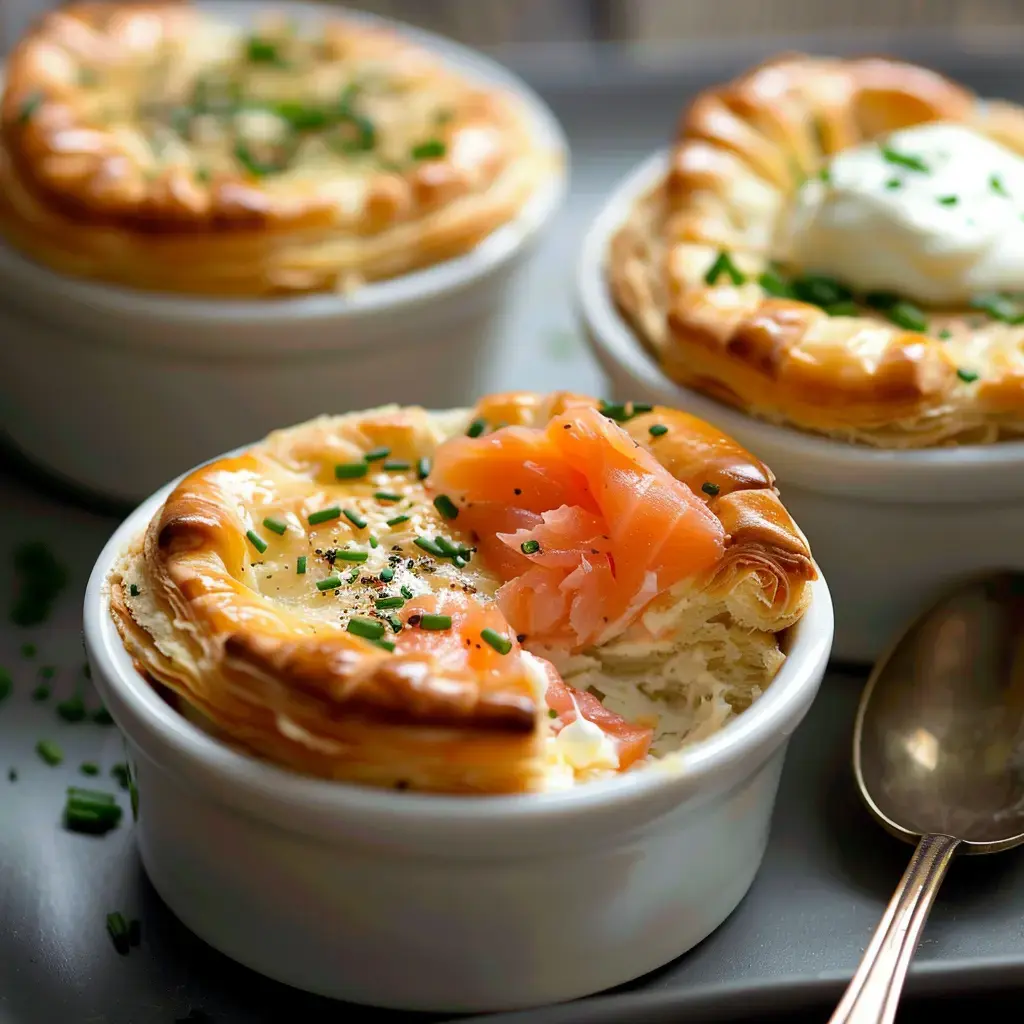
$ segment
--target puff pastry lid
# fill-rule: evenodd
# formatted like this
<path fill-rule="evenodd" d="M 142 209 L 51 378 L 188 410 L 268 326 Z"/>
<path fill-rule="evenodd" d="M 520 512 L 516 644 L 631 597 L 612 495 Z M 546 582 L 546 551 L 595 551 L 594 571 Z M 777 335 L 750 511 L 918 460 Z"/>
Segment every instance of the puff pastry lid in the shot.
<path fill-rule="evenodd" d="M 923 67 L 882 59 L 833 60 L 796 55 L 778 59 L 698 96 L 682 116 L 665 178 L 638 202 L 610 246 L 608 272 L 613 298 L 673 379 L 762 417 L 855 442 L 894 448 L 995 440 L 1024 430 L 1024 303 L 1024 266 L 1016 252 L 1024 249 L 1024 112 L 1008 103 L 983 103 L 961 86 Z M 884 269 L 891 266 L 921 280 L 925 300 L 894 291 Z M 975 270 L 991 271 L 994 254 L 1000 290 L 982 288 L 968 297 L 962 291 Z M 877 278 L 865 289 L 826 270 L 838 261 Z M 794 245 L 795 231 L 813 210 L 811 245 Z M 1016 188 L 1000 170 L 1008 166 Z M 834 251 L 819 248 L 824 236 Z"/>
<path fill-rule="evenodd" d="M 252 296 L 345 289 L 459 255 L 514 217 L 558 158 L 542 150 L 517 97 L 474 83 L 398 33 L 336 18 L 302 30 L 283 15 L 260 19 L 247 28 L 220 22 L 188 4 L 80 3 L 44 15 L 10 55 L 3 101 L 0 230 L 29 255 L 61 271 L 147 289 L 225 296 Z"/>
<path fill-rule="evenodd" d="M 449 792 L 513 792 L 543 788 L 547 739 L 561 716 L 592 718 L 618 738 L 621 768 L 647 751 L 651 733 L 608 713 L 596 700 L 567 686 L 552 663 L 634 635 L 650 646 L 640 614 L 670 602 L 692 606 L 697 623 L 731 621 L 741 640 L 756 634 L 775 650 L 774 634 L 797 621 L 807 606 L 815 570 L 804 536 L 784 510 L 765 465 L 703 422 L 673 410 L 602 407 L 583 395 L 516 393 L 485 398 L 475 409 L 442 414 L 398 406 L 318 420 L 276 433 L 244 453 L 199 468 L 180 483 L 109 578 L 112 616 L 139 669 L 183 698 L 186 707 L 229 741 L 295 771 L 354 782 Z"/>

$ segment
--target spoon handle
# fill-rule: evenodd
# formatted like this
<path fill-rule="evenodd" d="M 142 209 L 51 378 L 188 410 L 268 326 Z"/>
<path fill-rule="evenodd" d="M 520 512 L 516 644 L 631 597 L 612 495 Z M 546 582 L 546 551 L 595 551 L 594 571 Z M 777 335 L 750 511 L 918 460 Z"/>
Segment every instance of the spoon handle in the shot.
<path fill-rule="evenodd" d="M 892 1024 L 907 971 L 926 920 L 959 841 L 945 835 L 927 835 L 922 837 L 906 870 L 863 956 L 859 967 L 828 1024 Z"/>

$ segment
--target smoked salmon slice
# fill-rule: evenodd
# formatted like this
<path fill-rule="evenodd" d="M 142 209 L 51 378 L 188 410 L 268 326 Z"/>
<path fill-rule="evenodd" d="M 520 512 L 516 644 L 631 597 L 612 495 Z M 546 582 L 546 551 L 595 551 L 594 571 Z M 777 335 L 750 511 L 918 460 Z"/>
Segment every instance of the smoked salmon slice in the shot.
<path fill-rule="evenodd" d="M 497 603 L 514 630 L 538 644 L 579 649 L 605 641 L 625 629 L 655 597 L 682 580 L 709 570 L 725 553 L 724 529 L 709 507 L 616 424 L 592 407 L 572 406 L 542 428 L 506 427 L 480 437 L 458 436 L 438 446 L 427 487 L 450 498 L 459 510 L 458 527 L 470 531 L 480 554 L 504 582 L 496 594 Z"/>

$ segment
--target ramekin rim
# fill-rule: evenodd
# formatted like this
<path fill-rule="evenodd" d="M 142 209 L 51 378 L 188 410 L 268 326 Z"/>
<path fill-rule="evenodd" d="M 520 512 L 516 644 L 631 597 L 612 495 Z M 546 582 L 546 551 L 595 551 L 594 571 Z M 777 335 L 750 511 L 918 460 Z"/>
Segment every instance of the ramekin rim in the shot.
<path fill-rule="evenodd" d="M 826 460 L 850 469 L 864 468 L 877 471 L 889 466 L 903 470 L 967 467 L 997 470 L 1018 467 L 1024 462 L 1024 440 L 1010 440 L 987 444 L 918 449 L 880 449 L 820 436 L 791 427 L 762 420 L 674 382 L 662 372 L 616 308 L 608 291 L 605 270 L 608 244 L 614 231 L 623 223 L 630 207 L 643 193 L 655 185 L 669 164 L 670 148 L 666 146 L 644 158 L 614 186 L 584 236 L 576 269 L 576 296 L 584 320 L 613 358 L 627 360 L 630 368 L 642 373 L 659 389 L 682 391 L 701 417 L 708 418 L 730 433 L 755 424 L 766 445 L 809 459 Z"/>
<path fill-rule="evenodd" d="M 118 315 L 158 319 L 163 322 L 243 325 L 270 320 L 283 324 L 344 320 L 393 311 L 463 289 L 492 273 L 524 248 L 565 202 L 572 157 L 565 132 L 551 108 L 536 91 L 516 73 L 481 51 L 397 19 L 344 7 L 330 9 L 308 3 L 291 4 L 304 17 L 319 21 L 332 17 L 388 27 L 424 47 L 473 80 L 508 90 L 521 104 L 536 142 L 553 157 L 553 163 L 513 219 L 499 226 L 467 253 L 408 273 L 367 284 L 348 296 L 329 293 L 259 299 L 204 298 L 138 290 L 64 275 L 30 259 L 0 238 L 0 270 L 38 289 L 48 289 L 70 305 Z M 234 0 L 229 4 L 212 0 L 201 0 L 196 6 L 237 17 L 276 8 L 259 0 Z M 0 84 L 3 78 L 4 61 L 0 59 Z"/>
<path fill-rule="evenodd" d="M 833 608 L 827 585 L 820 573 L 812 585 L 812 601 L 801 619 L 790 630 L 787 657 L 769 688 L 746 710 L 713 735 L 684 749 L 672 770 L 654 767 L 560 791 L 494 796 L 464 796 L 397 792 L 309 777 L 240 753 L 217 741 L 168 705 L 136 669 L 110 616 L 107 578 L 118 557 L 143 530 L 178 480 L 173 481 L 143 502 L 114 530 L 95 563 L 86 588 L 83 616 L 85 638 L 90 657 L 96 660 L 93 677 L 101 689 L 111 687 L 119 704 L 133 719 L 125 731 L 145 750 L 148 743 L 157 742 L 227 784 L 263 799 L 277 800 L 281 807 L 302 806 L 306 812 L 374 822 L 405 822 L 411 826 L 444 823 L 479 826 L 516 819 L 528 823 L 584 817 L 638 804 L 675 787 L 685 791 L 713 781 L 761 752 L 763 757 L 783 744 L 805 715 L 814 698 L 830 654 L 833 632 Z"/>

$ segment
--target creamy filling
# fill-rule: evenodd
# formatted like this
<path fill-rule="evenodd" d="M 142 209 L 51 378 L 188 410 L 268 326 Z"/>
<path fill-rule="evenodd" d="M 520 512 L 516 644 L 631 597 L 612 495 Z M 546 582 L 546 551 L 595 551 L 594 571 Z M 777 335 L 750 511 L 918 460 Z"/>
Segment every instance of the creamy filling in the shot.
<path fill-rule="evenodd" d="M 804 271 L 833 276 L 857 292 L 885 291 L 935 306 L 963 305 L 979 294 L 1019 290 L 1024 279 L 1024 157 L 962 125 L 930 123 L 899 131 L 886 138 L 838 153 L 820 175 L 803 184 L 782 235 L 786 261 Z"/>

